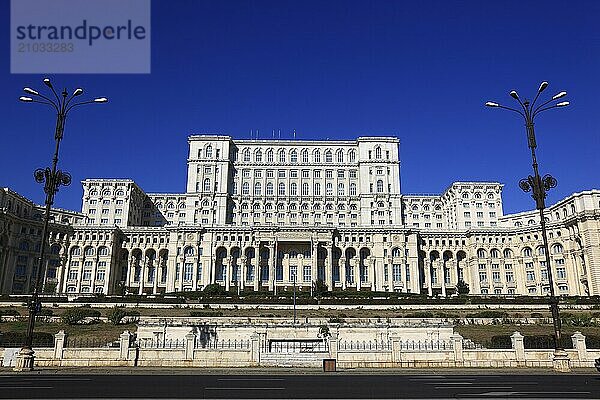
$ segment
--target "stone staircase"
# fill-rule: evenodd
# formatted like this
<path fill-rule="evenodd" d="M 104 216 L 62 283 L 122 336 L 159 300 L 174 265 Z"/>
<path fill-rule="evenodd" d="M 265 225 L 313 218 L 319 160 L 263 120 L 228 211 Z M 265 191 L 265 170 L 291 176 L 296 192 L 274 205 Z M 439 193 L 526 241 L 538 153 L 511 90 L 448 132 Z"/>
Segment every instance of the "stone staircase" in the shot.
<path fill-rule="evenodd" d="M 305 352 L 301 353 L 297 352 L 291 352 L 287 353 L 283 352 L 260 353 L 260 366 L 281 367 L 295 367 L 318 368 L 322 368 L 322 360 L 329 357 L 329 352 Z"/>

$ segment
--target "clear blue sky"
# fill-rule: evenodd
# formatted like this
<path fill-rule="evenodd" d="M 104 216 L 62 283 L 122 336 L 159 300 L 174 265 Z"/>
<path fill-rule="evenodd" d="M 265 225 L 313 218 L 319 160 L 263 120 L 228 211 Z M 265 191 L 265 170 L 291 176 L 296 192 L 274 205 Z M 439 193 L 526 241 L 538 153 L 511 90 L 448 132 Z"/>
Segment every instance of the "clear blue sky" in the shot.
<path fill-rule="evenodd" d="M 262 137 L 269 137 L 272 129 L 282 129 L 282 137 L 290 138 L 293 128 L 300 139 L 346 139 L 364 135 L 396 135 L 401 139 L 402 187 L 404 193 L 440 193 L 454 180 L 495 180 L 505 183 L 504 198 L 505 213 L 533 209 L 533 200 L 517 188 L 517 181 L 531 172 L 523 123 L 518 115 L 482 106 L 488 99 L 510 104 L 509 90 L 515 89 L 524 97 L 534 94 L 540 81 L 549 80 L 548 96 L 563 89 L 568 91 L 571 107 L 542 114 L 536 125 L 542 173 L 552 172 L 560 184 L 548 196 L 551 203 L 577 191 L 600 187 L 600 150 L 598 101 L 600 97 L 600 2 L 594 1 L 232 1 L 152 1 L 152 74 L 145 75 L 52 75 L 58 86 L 81 86 L 90 94 L 110 97 L 110 104 L 78 109 L 69 116 L 59 166 L 72 173 L 75 183 L 59 192 L 56 206 L 80 210 L 82 178 L 132 178 L 148 192 L 185 192 L 187 136 L 196 132 L 226 132 L 237 138 L 249 138 L 249 129 L 260 129 Z M 0 57 L 0 108 L 2 112 L 2 140 L 0 144 L 0 186 L 8 186 L 39 203 L 43 202 L 42 188 L 32 179 L 32 169 L 50 164 L 55 116 L 44 107 L 17 102 L 23 86 L 42 88 L 41 75 L 10 75 L 9 57 Z M 0 54 L 9 55 L 9 0 L 0 1 Z"/>

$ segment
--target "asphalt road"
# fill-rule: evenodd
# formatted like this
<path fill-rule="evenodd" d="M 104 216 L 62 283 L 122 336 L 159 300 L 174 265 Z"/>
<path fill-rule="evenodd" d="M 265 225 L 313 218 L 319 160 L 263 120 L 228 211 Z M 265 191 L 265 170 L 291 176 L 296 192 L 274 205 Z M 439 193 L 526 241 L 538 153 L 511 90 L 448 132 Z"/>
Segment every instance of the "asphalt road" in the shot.
<path fill-rule="evenodd" d="M 474 374 L 458 375 L 446 374 L 392 375 L 360 375 L 336 373 L 330 374 L 300 375 L 189 375 L 185 374 L 171 375 L 163 373 L 154 375 L 144 375 L 34 374 L 10 374 L 0 375 L 0 398 L 20 399 L 25 398 L 47 399 L 134 398 L 235 398 L 262 399 L 277 398 L 281 399 L 326 398 L 393 398 L 412 399 L 435 398 L 461 398 L 465 399 L 480 398 L 558 398 L 562 399 L 577 398 L 600 399 L 600 375 L 558 374 L 533 375 L 529 374 Z"/>

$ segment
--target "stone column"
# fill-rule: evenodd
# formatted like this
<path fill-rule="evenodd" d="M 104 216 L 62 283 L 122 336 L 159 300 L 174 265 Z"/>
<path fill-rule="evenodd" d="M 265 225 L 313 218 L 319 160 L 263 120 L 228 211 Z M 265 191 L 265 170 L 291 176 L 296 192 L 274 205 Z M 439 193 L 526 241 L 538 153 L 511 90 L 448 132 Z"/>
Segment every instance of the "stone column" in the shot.
<path fill-rule="evenodd" d="M 346 283 L 347 277 L 346 264 L 348 259 L 347 258 L 343 252 L 344 256 L 343 255 L 340 259 L 340 278 L 342 285 L 342 290 L 346 290 Z"/>
<path fill-rule="evenodd" d="M 327 242 L 327 256 L 325 266 L 325 277 L 328 288 L 333 288 L 332 272 L 333 262 L 333 256 L 332 252 L 333 246 L 333 242 L 329 241 L 331 242 Z"/>
<path fill-rule="evenodd" d="M 64 330 L 60 330 L 57 334 L 53 335 L 55 336 L 54 347 L 54 359 L 62 359 L 63 357 L 63 351 L 65 344 L 66 339 L 66 335 Z"/>
<path fill-rule="evenodd" d="M 120 335 L 119 343 L 120 345 L 119 359 L 122 360 L 128 360 L 129 351 L 132 334 L 127 330 Z"/>
<path fill-rule="evenodd" d="M 160 277 L 161 270 L 160 269 L 160 258 L 158 254 L 158 252 L 156 252 L 156 257 L 154 260 L 154 267 L 153 288 L 153 294 L 157 294 L 157 288 Z M 194 284 L 194 289 L 195 291 L 196 287 Z"/>
<path fill-rule="evenodd" d="M 431 296 L 433 295 L 432 287 L 433 285 L 432 273 L 433 263 L 429 260 L 426 261 L 425 268 L 424 267 L 425 272 L 426 280 L 428 288 L 428 295 Z"/>
<path fill-rule="evenodd" d="M 446 265 L 446 261 L 443 260 L 443 257 L 442 260 L 438 261 L 438 265 L 442 268 L 440 268 L 441 272 L 441 293 L 443 297 L 446 297 L 446 285 L 445 281 Z"/>
<path fill-rule="evenodd" d="M 377 290 L 376 286 L 377 280 L 377 267 L 376 269 L 377 263 L 376 259 L 374 256 L 370 256 L 369 263 L 370 268 L 371 272 L 369 279 L 371 286 L 371 290 Z"/>
<path fill-rule="evenodd" d="M 147 258 L 145 255 L 142 255 L 143 260 L 140 276 L 138 294 L 141 295 L 143 294 L 144 283 L 146 279 L 146 275 L 145 277 L 146 272 Z"/>
<path fill-rule="evenodd" d="M 269 254 L 269 274 L 268 279 L 269 285 L 268 287 L 269 291 L 274 291 L 275 284 L 276 270 L 276 260 L 277 262 L 276 253 L 276 242 L 270 242 L 268 246 Z"/>
<path fill-rule="evenodd" d="M 258 291 L 259 290 L 260 282 L 261 263 L 260 250 L 260 242 L 254 246 L 255 261 L 254 272 L 254 291 Z"/>
<path fill-rule="evenodd" d="M 247 268 L 246 261 L 247 260 L 245 254 L 239 257 L 240 267 L 240 275 L 241 275 L 239 280 L 241 287 L 242 291 L 245 287 L 246 281 Z M 242 251 L 242 250 L 243 249 L 239 250 Z"/>
<path fill-rule="evenodd" d="M 311 281 L 317 281 L 318 279 L 318 269 L 317 265 L 318 247 L 318 243 L 313 240 L 311 240 Z M 329 288 L 330 291 L 333 288 Z M 311 283 L 312 286 L 312 282 Z"/>
<path fill-rule="evenodd" d="M 191 332 L 185 335 L 185 360 L 193 360 L 194 358 L 194 352 L 196 335 L 192 332 Z"/>
<path fill-rule="evenodd" d="M 520 332 L 515 331 L 510 337 L 511 338 L 512 348 L 515 352 L 515 356 L 518 366 L 525 366 L 525 358 L 524 341 L 523 343 L 524 336 L 519 333 Z"/>
<path fill-rule="evenodd" d="M 573 347 L 577 352 L 578 356 L 578 360 L 581 362 L 587 361 L 587 349 L 585 340 L 585 336 L 580 333 L 582 332 L 576 331 L 571 337 L 572 339 Z"/>
<path fill-rule="evenodd" d="M 232 268 L 231 270 L 232 258 L 230 254 L 229 257 L 223 260 L 223 261 L 225 265 L 225 289 L 228 293 L 230 289 L 231 276 Z"/>
<path fill-rule="evenodd" d="M 449 337 L 451 338 L 452 343 L 454 356 L 455 366 L 459 366 L 455 364 L 460 364 L 461 367 L 464 361 L 463 350 L 463 337 L 459 334 L 454 334 Z"/>

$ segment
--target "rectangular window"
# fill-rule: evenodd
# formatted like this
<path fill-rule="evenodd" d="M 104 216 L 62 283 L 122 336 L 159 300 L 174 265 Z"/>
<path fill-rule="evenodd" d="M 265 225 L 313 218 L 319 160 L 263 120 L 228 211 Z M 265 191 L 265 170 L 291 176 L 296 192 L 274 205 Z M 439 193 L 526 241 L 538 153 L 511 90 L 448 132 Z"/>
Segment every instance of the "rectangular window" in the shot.
<path fill-rule="evenodd" d="M 402 280 L 401 273 L 401 265 L 399 264 L 393 264 L 392 271 L 393 281 L 395 282 L 399 282 Z"/>
<path fill-rule="evenodd" d="M 193 264 L 191 263 L 185 263 L 184 268 L 184 280 L 187 281 L 191 281 L 193 278 Z"/>
<path fill-rule="evenodd" d="M 306 264 L 303 268 L 303 281 L 306 282 L 310 282 L 311 280 L 311 266 L 307 265 Z"/>
<path fill-rule="evenodd" d="M 514 275 L 512 271 L 507 271 L 505 274 L 506 282 L 514 282 Z"/>
<path fill-rule="evenodd" d="M 486 282 L 487 280 L 487 276 L 486 272 L 479 272 L 479 281 L 482 282 Z"/>

